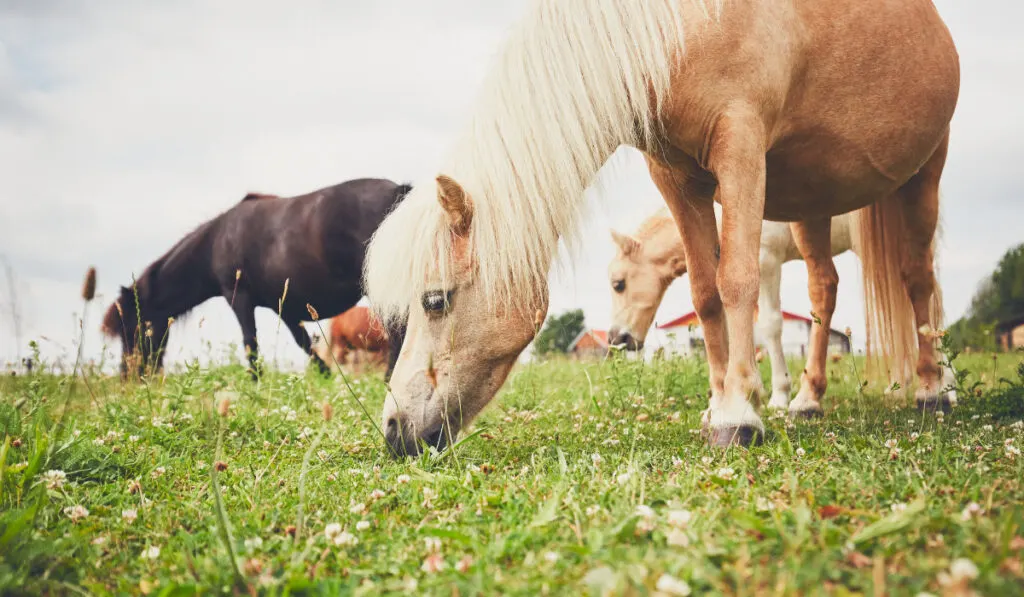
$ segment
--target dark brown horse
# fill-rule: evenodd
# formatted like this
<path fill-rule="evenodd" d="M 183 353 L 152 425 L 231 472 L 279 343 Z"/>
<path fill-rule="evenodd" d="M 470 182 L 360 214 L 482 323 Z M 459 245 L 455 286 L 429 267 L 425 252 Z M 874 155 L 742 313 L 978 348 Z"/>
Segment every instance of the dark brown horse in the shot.
<path fill-rule="evenodd" d="M 173 318 L 214 297 L 225 297 L 242 327 L 243 339 L 254 376 L 259 374 L 259 365 L 254 308 L 261 306 L 277 312 L 299 345 L 325 373 L 331 369 L 313 352 L 311 339 L 299 322 L 312 320 L 306 304 L 313 306 L 320 318 L 327 319 L 352 308 L 364 295 L 361 282 L 365 245 L 383 219 L 411 188 L 383 179 L 357 179 L 300 196 L 285 198 L 262 194 L 249 194 L 232 208 L 199 226 L 143 271 L 131 287 L 121 287 L 119 298 L 107 309 L 102 328 L 106 335 L 122 339 L 122 376 L 136 367 L 139 375 L 162 368 L 169 326 Z M 405 325 L 393 325 L 387 332 L 397 347 L 401 347 Z M 394 350 L 389 362 L 388 377 L 399 350 Z"/>

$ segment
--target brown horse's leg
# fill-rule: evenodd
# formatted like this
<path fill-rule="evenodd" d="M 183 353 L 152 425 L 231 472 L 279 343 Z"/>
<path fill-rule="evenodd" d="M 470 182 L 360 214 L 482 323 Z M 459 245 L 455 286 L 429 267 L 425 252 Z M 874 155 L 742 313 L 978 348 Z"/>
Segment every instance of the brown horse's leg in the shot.
<path fill-rule="evenodd" d="M 935 335 L 929 331 L 942 326 L 941 315 L 941 308 L 937 308 L 937 292 L 933 261 L 933 240 L 937 229 L 939 212 L 939 184 L 946 157 L 948 136 L 920 171 L 896 193 L 903 210 L 903 222 L 905 230 L 904 253 L 901 257 L 901 270 L 908 295 L 913 306 L 919 349 L 916 371 L 918 377 L 917 402 L 920 407 L 929 409 L 951 407 L 955 401 L 955 395 L 948 396 L 943 393 L 943 382 L 936 355 Z"/>
<path fill-rule="evenodd" d="M 687 259 L 693 305 L 703 328 L 709 368 L 711 394 L 710 409 L 714 409 L 723 394 L 727 350 L 724 314 L 715 281 L 717 262 L 715 251 L 718 243 L 714 209 L 709 197 L 687 197 L 685 174 L 647 158 L 648 167 L 653 181 L 663 196 L 679 228 Z"/>
<path fill-rule="evenodd" d="M 308 333 L 302 326 L 300 322 L 285 322 L 287 327 L 300 348 L 310 356 L 322 374 L 329 374 L 331 371 L 330 367 L 325 363 L 315 351 L 311 340 Z"/>
<path fill-rule="evenodd" d="M 714 445 L 723 447 L 733 444 L 749 445 L 763 438 L 764 428 L 758 412 L 760 380 L 755 373 L 753 326 L 759 287 L 759 254 L 764 210 L 766 175 L 764 130 L 756 109 L 743 106 L 732 106 L 718 118 L 711 142 L 708 168 L 717 181 L 716 199 L 722 206 L 721 256 L 716 278 L 718 291 L 728 324 L 728 362 L 722 399 L 717 410 L 713 405 L 709 414 L 710 441 Z"/>
<path fill-rule="evenodd" d="M 812 221 L 792 223 L 791 228 L 795 242 L 807 266 L 809 294 L 816 321 L 812 325 L 807 360 L 801 378 L 800 390 L 789 406 L 790 414 L 809 416 L 822 414 L 820 400 L 824 395 L 827 387 L 826 362 L 832 315 L 835 309 L 838 275 L 831 256 L 831 217 Z"/>
<path fill-rule="evenodd" d="M 255 307 L 247 291 L 238 290 L 234 292 L 233 301 L 230 295 L 227 295 L 229 302 L 242 330 L 243 336 L 243 343 L 250 366 L 250 373 L 254 380 L 258 380 L 261 373 L 254 311 Z"/>

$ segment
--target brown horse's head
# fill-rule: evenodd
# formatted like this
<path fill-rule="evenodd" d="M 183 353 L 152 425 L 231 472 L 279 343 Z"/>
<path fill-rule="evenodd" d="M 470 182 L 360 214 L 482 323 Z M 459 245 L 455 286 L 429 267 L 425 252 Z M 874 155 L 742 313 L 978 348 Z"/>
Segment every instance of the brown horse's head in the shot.
<path fill-rule="evenodd" d="M 148 317 L 144 292 L 140 290 L 138 284 L 131 287 L 121 287 L 118 297 L 106 311 L 101 328 L 104 334 L 113 338 L 119 338 L 122 346 L 121 373 L 122 377 L 126 377 L 132 372 L 139 376 L 162 369 L 168 331 L 169 321 L 166 317 Z"/>

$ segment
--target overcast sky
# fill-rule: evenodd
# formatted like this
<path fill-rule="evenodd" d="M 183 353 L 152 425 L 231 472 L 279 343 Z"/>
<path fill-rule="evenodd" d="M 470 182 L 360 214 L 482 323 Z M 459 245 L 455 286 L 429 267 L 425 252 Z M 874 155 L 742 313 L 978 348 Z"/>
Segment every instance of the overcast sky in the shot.
<path fill-rule="evenodd" d="M 0 362 L 11 360 L 34 338 L 50 358 L 73 353 L 81 280 L 89 265 L 98 267 L 100 298 L 87 313 L 86 353 L 98 357 L 102 344 L 97 323 L 117 288 L 201 222 L 232 206 L 249 190 L 292 196 L 353 178 L 376 176 L 402 181 L 428 176 L 457 132 L 490 58 L 524 8 L 524 1 L 412 0 L 262 2 L 182 0 L 172 3 L 0 0 L 0 254 L 12 268 L 22 346 L 16 343 L 9 282 L 0 274 Z M 1007 0 L 943 0 L 936 3 L 952 31 L 961 55 L 962 87 L 943 184 L 944 235 L 940 251 L 941 278 L 949 321 L 963 314 L 978 283 L 1010 246 L 1023 241 L 1024 45 L 1019 36 L 1024 4 Z M 607 230 L 612 225 L 628 232 L 662 204 L 636 151 L 623 148 L 602 173 L 587 225 L 587 253 L 570 274 L 553 277 L 552 312 L 579 305 L 594 328 L 608 326 L 610 305 L 605 269 L 614 251 Z M 240 330 L 224 300 L 208 301 L 173 329 L 169 361 L 224 356 L 230 343 L 240 344 Z M 848 253 L 837 259 L 841 283 L 834 328 L 849 326 L 862 339 L 863 322 L 859 262 Z M 268 310 L 257 315 L 261 347 L 282 364 L 299 362 L 302 353 Z M 783 309 L 809 313 L 804 264 L 795 261 L 783 268 Z M 662 322 L 691 310 L 688 283 L 683 279 L 671 288 L 657 319 Z"/>

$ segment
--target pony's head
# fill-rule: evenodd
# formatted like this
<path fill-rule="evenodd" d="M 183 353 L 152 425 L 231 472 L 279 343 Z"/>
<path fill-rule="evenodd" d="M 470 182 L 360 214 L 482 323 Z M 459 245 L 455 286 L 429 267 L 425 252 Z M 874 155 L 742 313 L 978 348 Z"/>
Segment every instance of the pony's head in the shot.
<path fill-rule="evenodd" d="M 453 179 L 442 175 L 436 179 L 436 199 L 419 195 L 403 202 L 378 230 L 368 251 L 366 277 L 371 301 L 386 324 L 408 317 L 405 337 L 391 379 L 381 418 L 387 442 L 395 455 L 417 455 L 423 443 L 441 450 L 451 444 L 457 435 L 495 396 L 521 353 L 535 336 L 538 318 L 542 322 L 547 309 L 547 282 L 523 300 L 502 300 L 493 277 L 489 280 L 484 271 L 495 266 L 473 239 L 482 232 L 473 222 L 479 215 L 470 194 Z M 531 273 L 512 270 L 507 271 L 503 283 L 514 284 L 516 275 L 529 277 Z M 412 193 L 422 193 L 432 185 L 418 185 Z"/>
<path fill-rule="evenodd" d="M 133 375 L 142 376 L 148 371 L 153 372 L 162 369 L 169 325 L 169 320 L 164 317 L 158 317 L 149 309 L 138 284 L 131 287 L 121 286 L 118 297 L 108 308 L 104 317 L 101 329 L 108 337 L 121 339 L 122 353 L 120 370 L 123 378 Z"/>
<path fill-rule="evenodd" d="M 671 282 L 687 272 L 686 261 L 678 242 L 678 232 L 675 232 L 676 243 L 666 243 L 658 236 L 643 240 L 612 230 L 610 235 L 617 246 L 617 253 L 609 265 L 608 272 L 612 296 L 612 325 L 609 330 L 609 344 L 622 345 L 628 350 L 638 350 L 642 348 L 647 334 L 664 295 Z"/>

